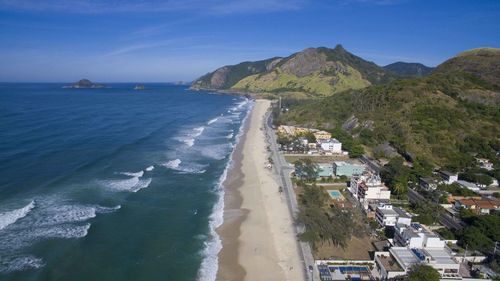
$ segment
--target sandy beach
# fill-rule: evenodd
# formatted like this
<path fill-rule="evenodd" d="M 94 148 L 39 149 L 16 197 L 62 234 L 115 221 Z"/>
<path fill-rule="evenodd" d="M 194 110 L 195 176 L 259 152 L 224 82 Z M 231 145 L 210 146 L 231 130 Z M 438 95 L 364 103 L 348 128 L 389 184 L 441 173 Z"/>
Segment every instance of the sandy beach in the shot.
<path fill-rule="evenodd" d="M 279 194 L 279 187 L 272 173 L 266 166 L 268 155 L 266 151 L 267 146 L 262 128 L 265 114 L 270 105 L 270 101 L 264 100 L 257 100 L 248 120 L 244 133 L 233 155 L 233 164 L 224 183 L 225 193 L 224 223 L 216 230 L 221 238 L 223 247 L 219 255 L 219 268 L 216 280 L 232 281 L 237 280 L 304 280 L 304 274 L 293 225 L 293 219 L 290 215 L 284 194 Z"/>

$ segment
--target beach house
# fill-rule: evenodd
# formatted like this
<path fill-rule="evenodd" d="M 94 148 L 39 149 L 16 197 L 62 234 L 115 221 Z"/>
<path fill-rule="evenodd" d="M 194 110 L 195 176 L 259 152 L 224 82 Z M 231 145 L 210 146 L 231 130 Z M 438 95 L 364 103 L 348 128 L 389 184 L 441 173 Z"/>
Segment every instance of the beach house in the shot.
<path fill-rule="evenodd" d="M 361 175 L 356 175 L 351 178 L 350 185 L 348 188 L 349 192 L 360 202 L 365 210 L 367 210 L 370 203 L 383 202 L 389 202 L 391 194 L 389 189 L 383 184 L 379 175 L 370 172 L 366 172 Z"/>
<path fill-rule="evenodd" d="M 320 146 L 322 151 L 330 153 L 338 154 L 342 153 L 342 143 L 337 140 L 338 139 L 331 138 L 329 139 L 322 139 L 317 142 L 321 145 Z"/>
<path fill-rule="evenodd" d="M 394 227 L 396 225 L 403 225 L 410 226 L 411 222 L 412 215 L 398 207 L 394 207 L 389 204 L 380 204 L 376 209 L 375 213 L 375 217 L 378 223 L 382 226 L 390 226 Z"/>
<path fill-rule="evenodd" d="M 440 171 L 439 174 L 440 175 L 442 179 L 442 183 L 450 185 L 451 184 L 458 181 L 458 175 L 457 173 L 453 173 L 448 171 Z"/>
<path fill-rule="evenodd" d="M 344 161 L 335 161 L 333 164 L 333 169 L 335 176 L 339 177 L 342 176 L 352 177 L 354 175 L 361 175 L 365 171 L 366 167 L 365 165 L 354 164 L 348 163 Z"/>

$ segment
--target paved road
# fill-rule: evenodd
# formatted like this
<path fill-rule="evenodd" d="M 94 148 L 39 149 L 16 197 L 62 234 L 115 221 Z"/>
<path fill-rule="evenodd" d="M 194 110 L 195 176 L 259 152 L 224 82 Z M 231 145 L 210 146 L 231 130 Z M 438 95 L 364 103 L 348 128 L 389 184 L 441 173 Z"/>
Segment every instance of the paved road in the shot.
<path fill-rule="evenodd" d="M 458 230 L 462 229 L 465 225 L 466 224 L 462 221 L 453 217 L 447 213 L 443 212 L 441 212 L 439 216 L 439 222 L 445 226 L 450 229 Z M 408 198 L 410 202 L 427 202 L 428 200 L 416 191 L 410 188 L 408 190 Z M 434 204 L 436 203 L 432 203 L 430 204 Z"/>
<path fill-rule="evenodd" d="M 264 125 L 266 133 L 266 137 L 271 151 L 271 156 L 273 160 L 275 172 L 277 173 L 287 199 L 290 212 L 293 218 L 298 211 L 297 202 L 293 188 L 293 185 L 289 174 L 294 170 L 293 166 L 289 165 L 285 160 L 282 154 L 278 149 L 275 132 L 272 128 L 272 122 L 271 111 L 266 112 L 265 120 L 266 120 Z M 314 259 L 309 244 L 299 241 L 299 249 L 304 265 L 304 272 L 305 280 L 312 280 L 311 275 L 308 269 L 310 265 L 314 265 Z M 296 234 L 303 232 L 304 227 L 297 224 L 295 228 Z M 314 280 L 320 280 L 319 275 L 316 269 L 316 266 L 313 266 L 314 270 Z"/>

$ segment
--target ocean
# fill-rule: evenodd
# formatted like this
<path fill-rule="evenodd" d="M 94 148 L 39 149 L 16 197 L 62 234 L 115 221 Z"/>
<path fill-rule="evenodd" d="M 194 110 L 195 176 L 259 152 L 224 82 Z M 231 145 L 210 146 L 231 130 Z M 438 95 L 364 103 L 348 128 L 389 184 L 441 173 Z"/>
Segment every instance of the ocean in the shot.
<path fill-rule="evenodd" d="M 241 127 L 252 105 L 251 101 L 242 97 L 190 91 L 186 86 L 162 84 L 145 84 L 147 90 L 141 91 L 133 90 L 134 84 L 108 84 L 111 88 L 99 89 L 64 89 L 62 84 L 26 84 L 0 83 L 0 280 L 174 280 L 214 280 L 217 269 L 217 254 L 221 247 L 220 241 L 213 229 L 222 223 L 223 201 L 223 189 L 221 185 L 231 161 L 231 154 L 241 132 Z"/>

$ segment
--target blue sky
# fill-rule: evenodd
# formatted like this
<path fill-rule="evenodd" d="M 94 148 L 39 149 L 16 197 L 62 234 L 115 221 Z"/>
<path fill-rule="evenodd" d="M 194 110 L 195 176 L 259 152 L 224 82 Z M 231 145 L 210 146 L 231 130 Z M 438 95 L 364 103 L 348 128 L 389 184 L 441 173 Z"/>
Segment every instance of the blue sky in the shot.
<path fill-rule="evenodd" d="M 285 56 L 308 47 L 343 45 L 348 51 L 381 65 L 399 61 L 420 62 L 433 66 L 464 50 L 479 47 L 500 47 L 500 0 L 443 0 L 437 1 L 413 0 L 147 0 L 0 0 L 0 81 L 67 82 L 85 77 L 94 81 L 113 82 L 158 82 L 182 80 L 189 81 L 222 65 L 277 56 Z"/>

